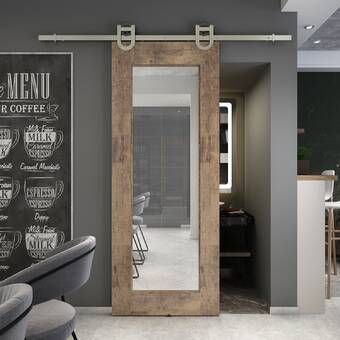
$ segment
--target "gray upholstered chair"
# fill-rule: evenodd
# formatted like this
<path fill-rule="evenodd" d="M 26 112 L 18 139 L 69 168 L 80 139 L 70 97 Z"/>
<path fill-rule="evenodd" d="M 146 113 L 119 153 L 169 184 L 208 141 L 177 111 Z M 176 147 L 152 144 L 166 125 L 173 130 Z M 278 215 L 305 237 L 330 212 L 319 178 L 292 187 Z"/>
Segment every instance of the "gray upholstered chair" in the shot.
<path fill-rule="evenodd" d="M 146 198 L 144 195 L 139 195 L 133 198 L 133 214 L 134 216 L 138 216 L 142 214 L 144 209 Z"/>
<path fill-rule="evenodd" d="M 72 334 L 75 340 L 74 326 L 75 312 L 73 307 L 63 301 L 51 300 L 60 297 L 64 300 L 64 295 L 76 290 L 86 283 L 90 276 L 91 269 L 96 243 L 96 239 L 92 236 L 87 236 L 72 240 L 57 248 L 49 253 L 46 259 L 13 275 L 0 283 L 0 286 L 18 282 L 31 284 L 33 291 L 33 304 L 35 305 L 30 313 L 26 336 L 27 340 L 44 339 L 55 340 L 53 339 L 63 340 Z"/>
<path fill-rule="evenodd" d="M 44 260 L 38 263 L 24 269 L 4 280 L 0 282 L 0 286 L 16 283 L 26 283 L 32 286 L 33 290 L 33 304 L 35 305 L 61 296 L 76 290 L 86 283 L 89 278 L 96 244 L 96 239 L 92 236 L 85 236 L 67 242 L 50 252 Z"/>
<path fill-rule="evenodd" d="M 31 309 L 32 303 L 32 288 L 26 284 L 15 284 L 11 285 L 0 287 L 0 340 L 25 340 L 28 315 L 28 313 Z"/>
<path fill-rule="evenodd" d="M 139 195 L 138 197 L 133 199 L 133 214 L 132 235 L 132 240 L 136 247 L 133 251 L 138 253 L 139 257 L 139 259 L 135 259 L 133 256 L 133 263 L 136 269 L 136 265 L 140 265 L 144 264 L 145 258 L 144 252 L 143 249 L 138 233 L 141 229 L 139 224 L 135 222 L 139 215 L 143 213 L 145 203 L 146 199 L 145 196 Z M 138 270 L 136 270 L 138 275 L 139 277 Z"/>
<path fill-rule="evenodd" d="M 34 306 L 28 316 L 28 322 L 25 340 L 67 340 L 72 335 L 75 340 L 77 340 L 77 337 L 74 331 L 75 327 L 76 310 L 70 304 L 57 300 L 52 299 L 46 302 Z"/>
<path fill-rule="evenodd" d="M 142 229 L 141 226 L 143 223 L 143 219 L 142 215 L 145 209 L 149 207 L 150 197 L 151 196 L 150 192 L 146 192 L 144 193 L 136 196 L 133 201 L 134 205 L 133 210 L 133 224 L 137 226 L 138 226 L 139 231 L 141 234 L 145 247 L 146 248 L 142 248 L 142 251 L 145 252 L 149 251 L 149 247 Z M 144 196 L 144 201 L 142 205 L 139 206 L 137 203 L 138 202 L 142 199 L 143 199 Z"/>

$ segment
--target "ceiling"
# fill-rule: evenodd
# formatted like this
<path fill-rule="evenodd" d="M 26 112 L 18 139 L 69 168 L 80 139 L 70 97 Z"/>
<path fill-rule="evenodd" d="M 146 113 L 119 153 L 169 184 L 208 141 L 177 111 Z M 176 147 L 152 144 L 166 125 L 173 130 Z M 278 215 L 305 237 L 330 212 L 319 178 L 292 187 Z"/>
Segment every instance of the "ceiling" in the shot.
<path fill-rule="evenodd" d="M 263 72 L 268 65 L 263 63 L 222 63 L 220 71 L 220 87 L 222 92 L 246 92 L 256 81 Z"/>
<path fill-rule="evenodd" d="M 302 45 L 299 49 L 306 50 L 340 50 L 340 9 L 338 9 L 330 18 L 326 20 L 322 26 L 306 41 Z M 313 42 L 320 41 L 320 43 L 316 44 Z"/>
<path fill-rule="evenodd" d="M 282 10 L 288 12 L 298 12 L 298 46 L 300 50 L 333 50 L 340 49 L 340 11 L 338 10 L 340 7 L 340 0 L 281 0 Z M 308 25 L 314 25 L 314 29 L 306 30 L 304 27 Z M 320 43 L 315 44 L 314 41 L 320 40 Z"/>

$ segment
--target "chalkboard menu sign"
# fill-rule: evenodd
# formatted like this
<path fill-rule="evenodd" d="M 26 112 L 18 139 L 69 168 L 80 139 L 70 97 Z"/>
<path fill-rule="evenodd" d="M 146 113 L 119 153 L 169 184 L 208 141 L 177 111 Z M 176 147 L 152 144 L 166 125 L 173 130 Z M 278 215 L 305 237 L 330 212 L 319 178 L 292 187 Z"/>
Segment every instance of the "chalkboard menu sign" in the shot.
<path fill-rule="evenodd" d="M 0 280 L 44 259 L 48 252 L 72 238 L 72 53 L 0 53 Z"/>

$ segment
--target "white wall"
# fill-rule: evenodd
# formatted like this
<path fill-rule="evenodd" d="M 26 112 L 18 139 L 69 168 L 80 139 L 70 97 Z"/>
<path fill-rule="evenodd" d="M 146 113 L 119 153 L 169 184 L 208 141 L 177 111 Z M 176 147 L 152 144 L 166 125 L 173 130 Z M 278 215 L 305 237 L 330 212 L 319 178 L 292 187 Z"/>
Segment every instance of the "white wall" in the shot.
<path fill-rule="evenodd" d="M 340 71 L 340 51 L 313 51 L 299 50 L 298 53 L 298 70 L 301 71 L 319 72 L 334 71 Z"/>

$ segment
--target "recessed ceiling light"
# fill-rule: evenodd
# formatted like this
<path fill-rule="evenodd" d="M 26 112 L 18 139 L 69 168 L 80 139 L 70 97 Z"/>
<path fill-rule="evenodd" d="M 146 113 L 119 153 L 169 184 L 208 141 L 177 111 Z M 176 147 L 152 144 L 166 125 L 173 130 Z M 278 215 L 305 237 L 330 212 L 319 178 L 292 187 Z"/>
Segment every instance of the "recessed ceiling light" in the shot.
<path fill-rule="evenodd" d="M 317 44 L 321 43 L 321 40 L 316 40 L 312 43 Z"/>
<path fill-rule="evenodd" d="M 306 25 L 305 27 L 304 25 L 304 29 L 308 30 L 312 30 L 315 26 L 316 25 Z"/>

